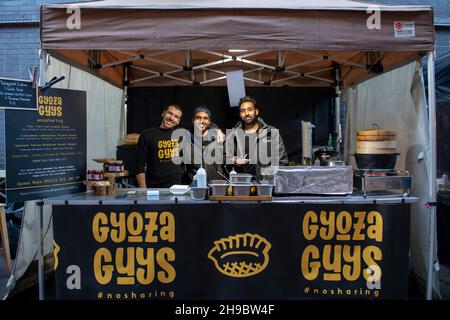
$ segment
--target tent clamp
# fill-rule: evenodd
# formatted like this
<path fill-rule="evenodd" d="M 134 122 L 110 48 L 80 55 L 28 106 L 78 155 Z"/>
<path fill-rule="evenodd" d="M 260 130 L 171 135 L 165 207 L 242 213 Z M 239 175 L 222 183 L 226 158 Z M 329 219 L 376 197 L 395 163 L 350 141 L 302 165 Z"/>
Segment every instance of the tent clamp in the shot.
<path fill-rule="evenodd" d="M 202 84 L 198 81 L 194 81 L 193 80 L 192 85 L 196 86 L 200 86 Z"/>
<path fill-rule="evenodd" d="M 330 58 L 328 56 L 324 55 L 323 58 L 323 60 L 327 60 Z"/>
<path fill-rule="evenodd" d="M 94 70 L 95 69 L 99 69 L 103 68 L 102 65 L 103 64 L 99 64 L 97 63 L 92 66 Z"/>
<path fill-rule="evenodd" d="M 276 72 L 284 72 L 285 71 L 285 67 L 283 66 L 276 66 L 275 69 Z"/>
<path fill-rule="evenodd" d="M 123 83 L 124 86 L 129 86 L 130 85 L 130 81 L 126 80 L 124 80 Z"/>
<path fill-rule="evenodd" d="M 437 207 L 437 202 L 433 202 L 429 201 L 431 202 L 426 202 L 424 206 L 427 210 L 428 209 L 431 207 Z"/>
<path fill-rule="evenodd" d="M 271 86 L 272 82 L 271 81 L 267 81 L 263 83 L 265 84 L 263 85 L 267 86 Z"/>
<path fill-rule="evenodd" d="M 193 70 L 192 66 L 183 66 L 183 71 L 193 71 Z"/>

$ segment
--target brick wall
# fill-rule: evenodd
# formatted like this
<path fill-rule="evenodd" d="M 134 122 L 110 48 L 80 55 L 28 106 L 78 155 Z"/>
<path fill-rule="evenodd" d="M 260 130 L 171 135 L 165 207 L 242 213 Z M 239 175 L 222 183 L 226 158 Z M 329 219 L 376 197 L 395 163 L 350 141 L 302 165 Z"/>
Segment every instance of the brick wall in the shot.
<path fill-rule="evenodd" d="M 4 109 L 0 109 L 0 170 L 5 170 L 5 148 L 4 129 Z"/>
<path fill-rule="evenodd" d="M 40 44 L 39 30 L 40 6 L 45 3 L 53 3 L 72 2 L 74 1 L 54 0 L 0 0 L 0 77 L 23 79 L 29 79 L 28 69 L 35 65 L 39 65 L 39 59 L 38 55 Z M 5 152 L 4 129 L 4 110 L 0 108 L 0 170 L 5 170 Z"/>
<path fill-rule="evenodd" d="M 0 28 L 1 35 L 0 38 L 0 76 L 5 77 L 23 79 L 29 79 L 28 69 L 34 65 L 39 65 L 39 60 L 38 53 L 40 44 L 39 39 L 39 30 L 37 27 L 23 26 L 16 26 L 14 27 Z"/>

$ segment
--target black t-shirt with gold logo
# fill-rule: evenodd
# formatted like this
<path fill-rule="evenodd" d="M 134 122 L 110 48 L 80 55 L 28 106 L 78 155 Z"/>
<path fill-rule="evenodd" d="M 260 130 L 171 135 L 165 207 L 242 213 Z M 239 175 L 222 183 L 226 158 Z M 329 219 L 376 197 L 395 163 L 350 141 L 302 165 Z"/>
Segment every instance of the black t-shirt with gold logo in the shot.
<path fill-rule="evenodd" d="M 180 184 L 183 172 L 182 167 L 173 163 L 172 158 L 179 156 L 180 148 L 180 143 L 179 139 L 172 139 L 171 135 L 175 129 L 165 129 L 157 127 L 153 127 L 142 132 L 140 136 L 136 147 L 137 157 L 137 173 L 146 173 L 146 177 L 147 187 L 167 188 L 175 184 Z"/>

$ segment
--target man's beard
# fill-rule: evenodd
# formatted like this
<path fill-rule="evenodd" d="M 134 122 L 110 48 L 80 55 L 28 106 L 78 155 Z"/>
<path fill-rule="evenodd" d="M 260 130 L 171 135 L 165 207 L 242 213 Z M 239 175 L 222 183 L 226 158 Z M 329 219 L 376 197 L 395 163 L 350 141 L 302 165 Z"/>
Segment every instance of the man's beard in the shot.
<path fill-rule="evenodd" d="M 243 121 L 245 124 L 255 124 L 257 121 L 257 117 L 253 118 L 249 118 L 245 119 L 245 117 Z"/>

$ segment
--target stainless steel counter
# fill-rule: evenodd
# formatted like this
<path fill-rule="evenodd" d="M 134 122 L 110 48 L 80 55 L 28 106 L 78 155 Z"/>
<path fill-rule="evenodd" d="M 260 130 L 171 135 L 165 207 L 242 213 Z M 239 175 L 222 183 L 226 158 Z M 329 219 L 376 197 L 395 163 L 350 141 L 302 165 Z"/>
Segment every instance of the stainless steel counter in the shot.
<path fill-rule="evenodd" d="M 144 189 L 135 188 L 131 189 L 118 189 L 114 195 L 106 196 L 108 195 L 100 196 L 89 192 L 78 194 L 67 195 L 51 198 L 44 199 L 44 204 L 53 205 L 93 205 L 100 204 L 109 205 L 152 204 L 172 204 L 176 203 L 183 204 L 200 204 L 217 203 L 217 201 L 201 200 L 191 200 L 189 192 L 182 196 L 170 194 L 169 189 Z M 405 197 L 397 195 L 385 195 L 369 196 L 365 197 L 361 195 L 348 195 L 346 196 L 304 196 L 282 197 L 273 197 L 273 201 L 261 201 L 261 203 L 267 202 L 278 203 L 333 204 L 387 204 L 414 203 L 418 202 L 418 198 L 410 196 Z M 160 196 L 156 199 L 147 197 L 147 190 L 159 190 Z M 136 195 L 127 195 L 127 191 L 136 190 Z M 258 201 L 243 201 L 239 203 L 254 203 Z"/>

